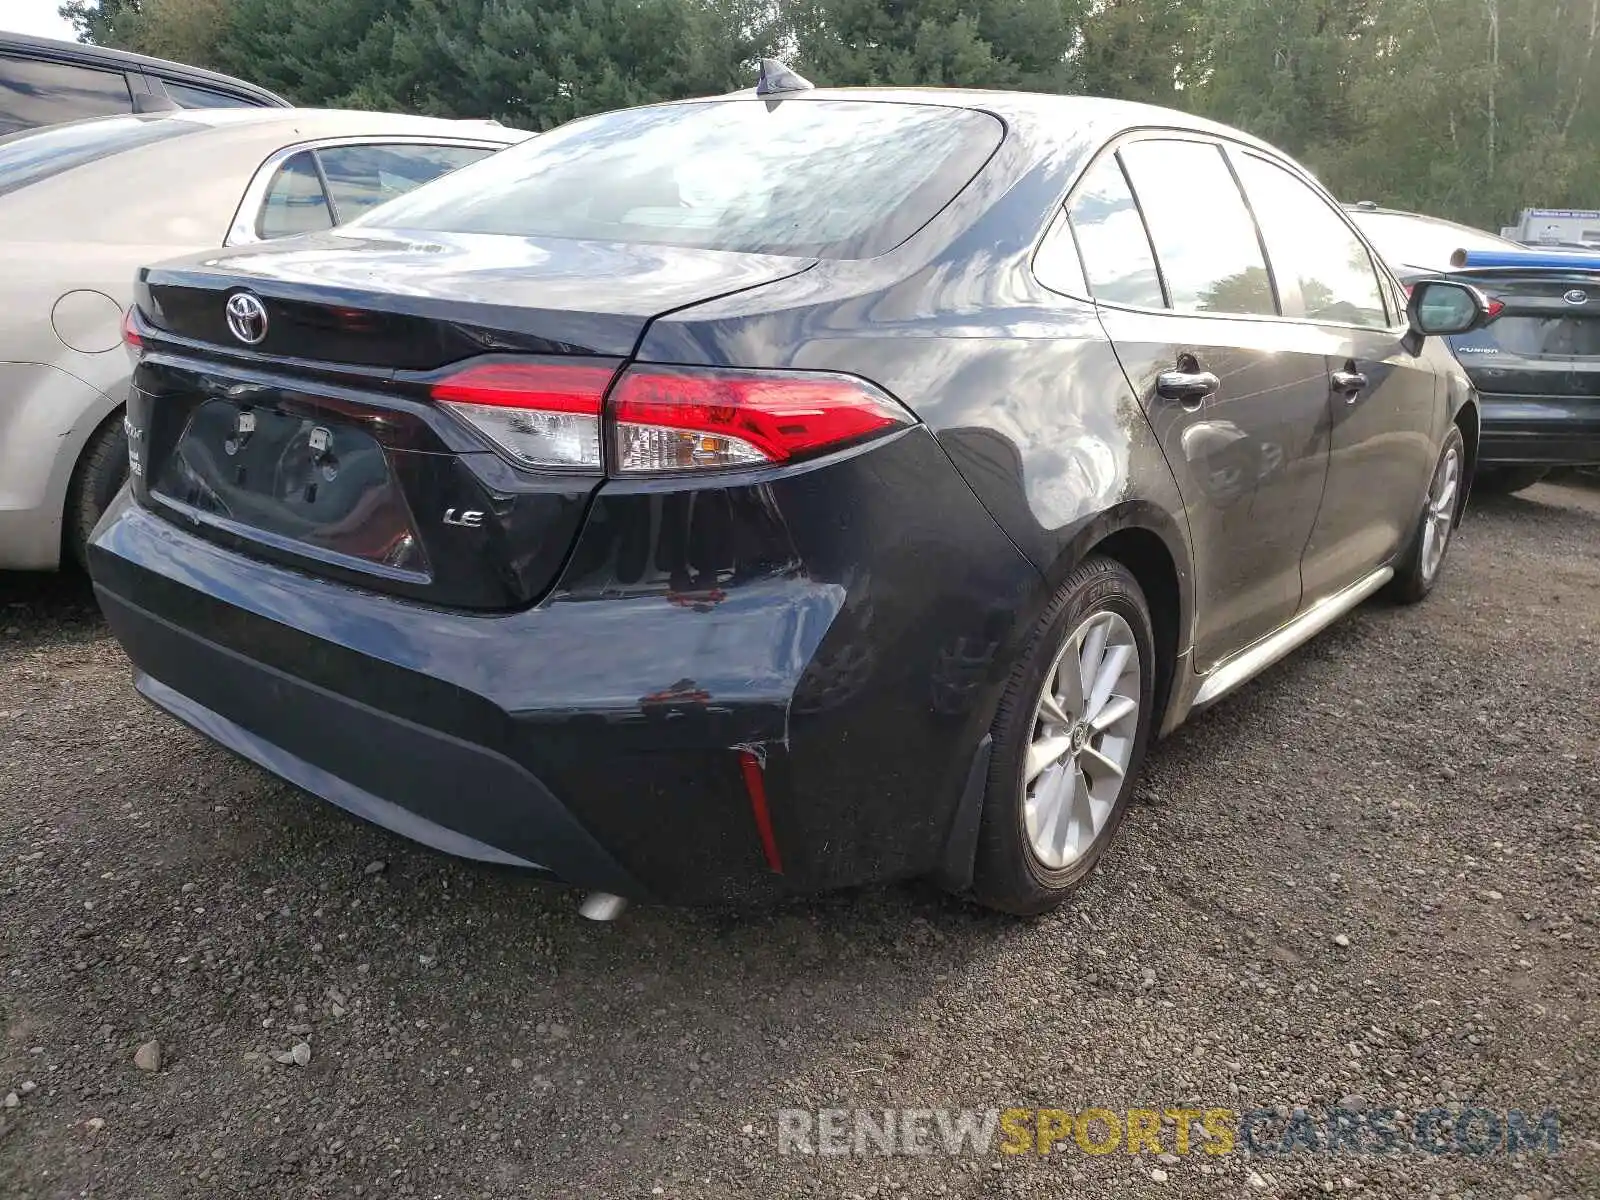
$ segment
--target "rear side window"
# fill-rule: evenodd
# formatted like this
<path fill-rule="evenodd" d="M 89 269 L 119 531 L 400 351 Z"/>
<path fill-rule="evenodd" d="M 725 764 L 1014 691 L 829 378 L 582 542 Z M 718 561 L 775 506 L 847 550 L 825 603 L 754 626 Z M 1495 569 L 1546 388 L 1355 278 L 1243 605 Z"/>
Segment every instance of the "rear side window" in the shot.
<path fill-rule="evenodd" d="M 161 79 L 162 85 L 173 101 L 182 107 L 191 109 L 257 107 L 254 102 L 236 95 L 181 83 L 168 79 Z"/>
<path fill-rule="evenodd" d="M 63 172 L 120 153 L 196 131 L 204 127 L 168 117 L 142 118 L 129 116 L 29 130 L 0 138 L 0 196 Z"/>
<path fill-rule="evenodd" d="M 1209 143 L 1172 140 L 1149 140 L 1126 144 L 1119 153 L 1142 208 L 1173 309 L 1177 311 L 1253 315 L 1277 315 L 1278 309 L 1254 223 L 1219 146 Z"/>
<path fill-rule="evenodd" d="M 864 258 L 885 252 L 909 237 L 955 197 L 987 161 L 1004 136 L 1002 123 L 989 114 L 967 109 L 889 102 L 789 99 L 774 103 L 752 98 L 667 105 L 604 114 L 575 122 L 446 177 L 387 207 L 369 222 L 389 228 L 589 239 L 834 258 Z"/>
<path fill-rule="evenodd" d="M 1067 295 L 1082 296 L 1088 293 L 1086 279 L 1066 213 L 1060 211 L 1035 254 L 1033 265 L 1035 275 L 1047 288 Z"/>
<path fill-rule="evenodd" d="M 1282 168 L 1250 154 L 1237 154 L 1234 159 L 1288 304 L 1290 288 L 1297 288 L 1301 301 L 1301 315 L 1313 320 L 1382 328 L 1389 324 L 1381 285 L 1368 250 L 1337 212 L 1308 186 Z"/>
<path fill-rule="evenodd" d="M 333 214 L 311 151 L 302 151 L 290 157 L 280 168 L 269 185 L 257 225 L 259 237 L 269 239 L 329 229 L 334 225 Z"/>
<path fill-rule="evenodd" d="M 1154 308 L 1164 307 L 1166 302 L 1147 233 L 1131 191 L 1115 156 L 1106 154 L 1089 169 L 1074 192 L 1070 207 L 1070 217 L 1093 297 L 1104 302 Z"/>
<path fill-rule="evenodd" d="M 491 152 L 488 148 L 414 144 L 333 146 L 317 151 L 338 223 L 347 222 L 438 177 L 486 157 Z"/>
<path fill-rule="evenodd" d="M 0 135 L 44 125 L 95 117 L 132 113 L 132 100 L 125 78 L 122 73 L 59 63 L 0 56 Z"/>

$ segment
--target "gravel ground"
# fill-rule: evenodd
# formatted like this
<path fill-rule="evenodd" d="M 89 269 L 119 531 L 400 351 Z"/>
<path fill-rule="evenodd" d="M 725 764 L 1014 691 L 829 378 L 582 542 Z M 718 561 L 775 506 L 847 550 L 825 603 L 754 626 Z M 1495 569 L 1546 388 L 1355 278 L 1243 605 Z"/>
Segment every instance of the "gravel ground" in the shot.
<path fill-rule="evenodd" d="M 413 847 L 274 782 L 142 705 L 81 581 L 0 577 L 0 1197 L 719 1196 L 1390 1196 L 1600 1196 L 1600 926 L 1600 489 L 1547 485 L 1475 509 L 1436 595 L 1412 610 L 1373 604 L 1159 747 L 1118 845 L 1071 906 L 1033 923 L 996 918 L 920 887 L 882 889 L 743 914 L 636 909 L 608 927 L 581 921 L 573 893 Z M 790 1107 L 1174 1107 L 1189 1099 L 1208 1107 L 1369 1105 L 1412 1113 L 1450 1101 L 1560 1113 L 1560 1154 L 1500 1155 L 1127 1155 L 827 1157 L 777 1153 L 776 1111 Z"/>

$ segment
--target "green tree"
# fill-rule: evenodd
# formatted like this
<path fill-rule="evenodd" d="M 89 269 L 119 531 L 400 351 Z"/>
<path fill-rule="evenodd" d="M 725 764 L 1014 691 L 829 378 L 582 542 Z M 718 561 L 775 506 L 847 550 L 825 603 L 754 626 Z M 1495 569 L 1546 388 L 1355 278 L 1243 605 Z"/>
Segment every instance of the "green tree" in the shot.
<path fill-rule="evenodd" d="M 1104 0 L 1087 11 L 1081 23 L 1081 42 L 1075 56 L 1081 90 L 1085 93 L 1183 107 L 1190 105 L 1198 36 L 1196 26 L 1197 8 L 1193 0 Z"/>
<path fill-rule="evenodd" d="M 1080 6 L 1075 0 L 803 0 L 781 6 L 785 41 L 796 48 L 796 66 L 819 83 L 834 86 L 917 85 L 1011 88 L 1047 91 L 1069 90 L 1075 73 L 1069 58 L 1077 37 Z"/>
<path fill-rule="evenodd" d="M 79 40 L 98 45 L 125 47 L 130 44 L 139 18 L 140 8 L 139 0 L 70 0 L 59 7 L 59 15 L 72 23 Z"/>

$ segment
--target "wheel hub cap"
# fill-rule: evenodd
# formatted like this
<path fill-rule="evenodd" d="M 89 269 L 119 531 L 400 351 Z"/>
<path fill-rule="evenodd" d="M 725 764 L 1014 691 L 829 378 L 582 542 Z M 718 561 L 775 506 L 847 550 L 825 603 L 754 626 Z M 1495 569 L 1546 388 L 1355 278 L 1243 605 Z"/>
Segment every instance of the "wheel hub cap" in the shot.
<path fill-rule="evenodd" d="M 1142 666 L 1131 626 L 1115 612 L 1099 612 L 1085 619 L 1066 640 L 1051 667 L 1035 707 L 1032 737 L 1024 764 L 1025 822 L 1032 853 L 1048 868 L 1061 869 L 1083 857 L 1105 829 L 1131 762 L 1139 724 Z"/>

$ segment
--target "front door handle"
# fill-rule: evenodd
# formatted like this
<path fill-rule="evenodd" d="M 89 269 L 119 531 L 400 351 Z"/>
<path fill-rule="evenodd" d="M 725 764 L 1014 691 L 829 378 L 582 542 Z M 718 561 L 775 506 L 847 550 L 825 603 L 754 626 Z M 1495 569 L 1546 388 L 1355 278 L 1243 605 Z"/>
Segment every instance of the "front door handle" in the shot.
<path fill-rule="evenodd" d="M 1212 372 L 1199 370 L 1193 371 L 1172 370 L 1160 373 L 1157 382 L 1157 394 L 1163 398 L 1178 401 L 1186 405 L 1197 405 L 1210 396 L 1216 393 L 1220 386 L 1220 379 Z"/>
<path fill-rule="evenodd" d="M 1368 385 L 1368 378 L 1364 373 L 1353 370 L 1337 370 L 1331 374 L 1332 389 L 1336 393 L 1344 396 L 1347 403 L 1354 403 L 1358 396 Z"/>

